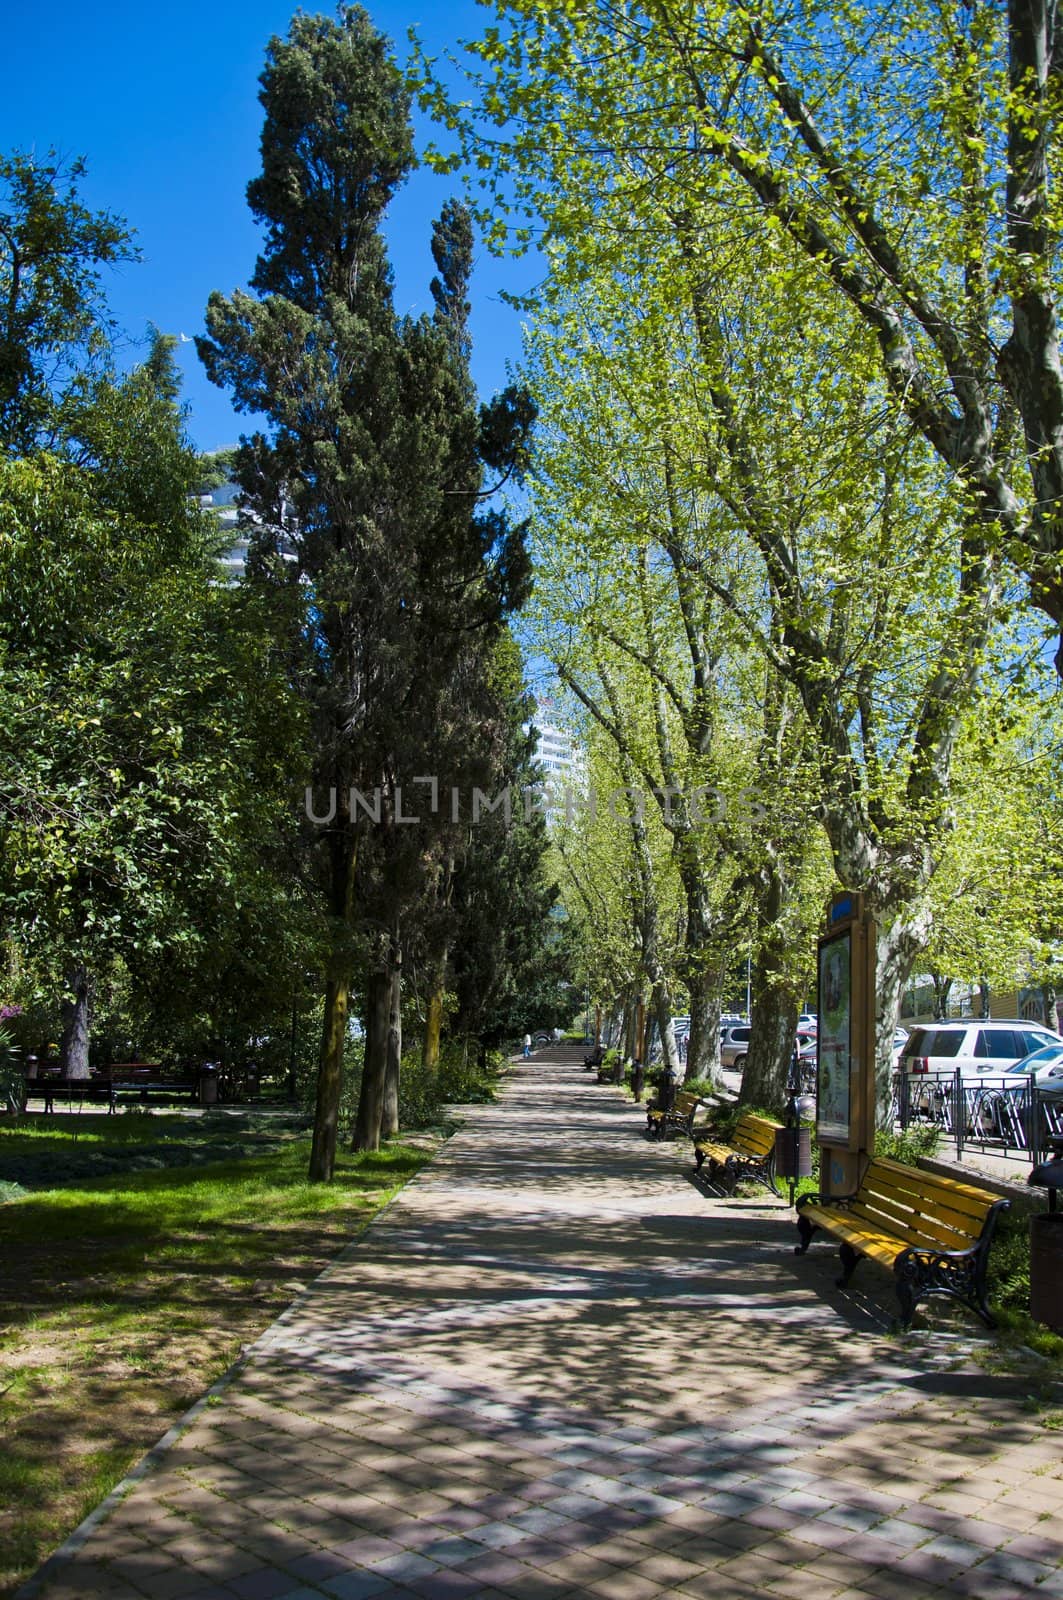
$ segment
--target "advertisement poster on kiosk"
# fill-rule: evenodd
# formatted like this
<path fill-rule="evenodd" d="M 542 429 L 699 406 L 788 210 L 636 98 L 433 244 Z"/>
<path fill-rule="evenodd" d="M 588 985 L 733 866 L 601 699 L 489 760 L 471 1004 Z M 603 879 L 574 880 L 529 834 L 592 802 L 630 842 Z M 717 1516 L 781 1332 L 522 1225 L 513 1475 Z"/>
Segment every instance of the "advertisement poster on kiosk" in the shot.
<path fill-rule="evenodd" d="M 845 1145 L 849 1141 L 851 1117 L 852 975 L 852 931 L 848 928 L 820 945 L 818 980 L 818 1047 L 817 1136 L 819 1140 Z"/>

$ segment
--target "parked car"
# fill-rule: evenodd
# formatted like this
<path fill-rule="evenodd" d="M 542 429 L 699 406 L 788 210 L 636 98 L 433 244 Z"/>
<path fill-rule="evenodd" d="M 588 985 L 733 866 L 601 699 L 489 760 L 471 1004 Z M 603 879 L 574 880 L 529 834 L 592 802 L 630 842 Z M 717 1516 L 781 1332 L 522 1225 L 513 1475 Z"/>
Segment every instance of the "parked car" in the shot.
<path fill-rule="evenodd" d="M 733 1023 L 728 1022 L 721 1025 L 720 1055 L 722 1066 L 740 1070 L 744 1067 L 751 1035 L 751 1028 L 748 1022 Z"/>
<path fill-rule="evenodd" d="M 999 1080 L 986 1079 L 984 1089 L 976 1095 L 971 1111 L 971 1122 L 974 1133 L 1020 1148 L 1030 1148 L 1033 1143 L 1063 1134 L 1063 1046 L 1045 1046 L 1008 1069 Z M 1042 1139 L 1035 1141 L 1032 1137 L 1033 1102 L 1025 1097 L 1032 1081 L 1037 1086 Z"/>
<path fill-rule="evenodd" d="M 1056 1080 L 1063 1080 L 1063 1040 L 1056 1044 L 1044 1045 L 1005 1070 L 1003 1087 L 1007 1089 L 1021 1089 L 1031 1078 L 1040 1086 Z"/>
<path fill-rule="evenodd" d="M 976 1079 L 989 1075 L 1000 1076 L 1025 1057 L 1047 1045 L 1063 1045 L 1063 1037 L 1040 1025 L 1016 1019 L 1006 1020 L 961 1020 L 940 1022 L 914 1028 L 902 1048 L 897 1069 L 912 1075 L 952 1074 L 958 1069 L 963 1080 Z"/>

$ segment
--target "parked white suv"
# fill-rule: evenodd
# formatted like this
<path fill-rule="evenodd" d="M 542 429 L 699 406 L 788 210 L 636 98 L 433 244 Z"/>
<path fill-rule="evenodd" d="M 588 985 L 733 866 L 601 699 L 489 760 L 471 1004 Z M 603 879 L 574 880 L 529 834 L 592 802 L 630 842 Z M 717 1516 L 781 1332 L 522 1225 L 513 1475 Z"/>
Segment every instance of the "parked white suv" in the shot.
<path fill-rule="evenodd" d="M 966 1020 L 945 1021 L 915 1027 L 904 1044 L 898 1063 L 899 1070 L 913 1075 L 952 1074 L 959 1068 L 962 1080 L 1002 1074 L 1013 1064 L 1044 1045 L 1063 1042 L 1060 1036 L 1038 1024 L 1013 1019 L 1009 1020 Z"/>
<path fill-rule="evenodd" d="M 751 1025 L 747 1022 L 732 1023 L 728 1022 L 721 1025 L 720 1050 L 721 1065 L 740 1071 L 744 1067 L 751 1037 Z"/>

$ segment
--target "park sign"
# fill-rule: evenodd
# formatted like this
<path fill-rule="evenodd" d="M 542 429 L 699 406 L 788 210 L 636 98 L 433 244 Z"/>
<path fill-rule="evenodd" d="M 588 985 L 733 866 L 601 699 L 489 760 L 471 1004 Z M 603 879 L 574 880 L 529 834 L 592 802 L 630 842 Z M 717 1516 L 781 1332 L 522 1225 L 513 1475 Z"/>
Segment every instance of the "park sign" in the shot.
<path fill-rule="evenodd" d="M 817 1139 L 821 1152 L 821 1184 L 824 1194 L 847 1194 L 857 1189 L 863 1166 L 873 1151 L 875 1096 L 875 1009 L 876 929 L 860 894 L 846 891 L 836 894 L 829 905 L 825 929 L 817 944 Z"/>

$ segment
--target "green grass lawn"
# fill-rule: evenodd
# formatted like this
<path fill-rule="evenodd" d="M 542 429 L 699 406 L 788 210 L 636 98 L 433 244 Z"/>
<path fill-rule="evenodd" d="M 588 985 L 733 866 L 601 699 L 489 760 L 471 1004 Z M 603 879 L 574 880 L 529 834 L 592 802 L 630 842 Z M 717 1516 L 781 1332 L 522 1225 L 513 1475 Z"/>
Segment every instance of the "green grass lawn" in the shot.
<path fill-rule="evenodd" d="M 285 1122 L 128 1116 L 39 1118 L 0 1130 L 0 1181 L 14 1197 L 0 1208 L 0 1594 L 9 1594 L 183 1411 L 428 1158 L 435 1141 L 390 1145 L 376 1155 L 342 1155 L 331 1187 L 305 1182 L 309 1142 Z"/>

